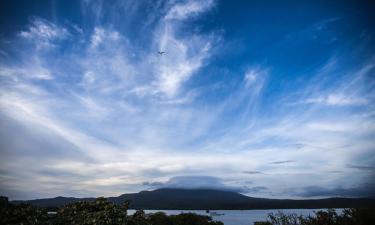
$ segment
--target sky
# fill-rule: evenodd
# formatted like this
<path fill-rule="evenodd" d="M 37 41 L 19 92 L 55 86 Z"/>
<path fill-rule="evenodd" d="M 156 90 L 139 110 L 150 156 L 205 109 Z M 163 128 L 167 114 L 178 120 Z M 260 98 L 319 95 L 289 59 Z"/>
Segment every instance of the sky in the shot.
<path fill-rule="evenodd" d="M 368 1 L 276 1 L 172 0 L 158 1 L 136 0 L 112 1 L 97 0 L 65 1 L 54 0 L 24 1 L 3 0 L 0 4 L 0 193 L 13 200 L 66 196 L 84 197 L 111 196 L 161 188 L 207 188 L 236 191 L 249 196 L 275 198 L 319 198 L 335 196 L 354 197 L 375 197 L 375 13 L 375 5 Z"/>

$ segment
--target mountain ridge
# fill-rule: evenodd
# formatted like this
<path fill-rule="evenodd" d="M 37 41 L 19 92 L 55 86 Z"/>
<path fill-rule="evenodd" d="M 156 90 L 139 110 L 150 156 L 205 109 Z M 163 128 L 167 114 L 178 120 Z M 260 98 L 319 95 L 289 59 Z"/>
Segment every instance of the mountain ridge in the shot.
<path fill-rule="evenodd" d="M 375 199 L 365 198 L 343 198 L 337 197 L 318 199 L 304 199 L 300 200 L 286 199 L 279 199 L 259 198 L 247 196 L 235 192 L 211 189 L 188 189 L 164 188 L 151 191 L 143 191 L 136 193 L 123 194 L 116 197 L 107 197 L 108 200 L 116 204 L 121 204 L 126 201 L 130 201 L 129 209 L 136 209 L 172 210 L 174 209 L 189 210 L 203 210 L 208 209 L 221 210 L 235 210 L 258 209 L 274 209 L 313 208 L 349 208 L 375 206 Z M 36 206 L 43 207 L 60 207 L 66 204 L 81 201 L 92 201 L 96 198 L 84 198 L 64 197 L 61 196 L 53 198 L 38 199 L 23 201 L 11 201 L 16 204 L 21 203 L 29 203 Z"/>

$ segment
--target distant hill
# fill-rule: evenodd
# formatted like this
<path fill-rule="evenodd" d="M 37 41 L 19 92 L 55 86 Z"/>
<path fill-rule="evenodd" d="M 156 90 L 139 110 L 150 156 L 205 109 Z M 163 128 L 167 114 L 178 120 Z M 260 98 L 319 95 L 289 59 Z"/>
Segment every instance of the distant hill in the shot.
<path fill-rule="evenodd" d="M 179 209 L 183 210 L 194 209 L 251 209 L 277 209 L 300 208 L 347 208 L 371 206 L 375 206 L 375 199 L 357 198 L 332 198 L 309 200 L 269 199 L 263 198 L 255 198 L 246 196 L 238 193 L 227 191 L 204 189 L 159 189 L 152 191 L 142 191 L 138 193 L 124 194 L 117 197 L 109 197 L 108 200 L 117 204 L 130 200 L 130 209 Z M 59 207 L 69 203 L 80 201 L 93 201 L 95 198 L 78 198 L 56 197 L 57 198 L 40 199 L 25 201 L 14 201 L 13 203 L 29 202 L 33 205 L 43 207 Z"/>
<path fill-rule="evenodd" d="M 18 201 L 20 200 L 15 201 L 11 201 L 11 203 L 17 204 L 24 203 L 29 203 L 35 206 L 44 207 L 60 207 L 70 203 L 73 203 L 81 201 L 90 201 L 90 202 L 95 200 L 95 198 L 82 198 L 66 197 L 58 196 L 60 197 L 51 198 L 39 199 L 23 201 Z"/>

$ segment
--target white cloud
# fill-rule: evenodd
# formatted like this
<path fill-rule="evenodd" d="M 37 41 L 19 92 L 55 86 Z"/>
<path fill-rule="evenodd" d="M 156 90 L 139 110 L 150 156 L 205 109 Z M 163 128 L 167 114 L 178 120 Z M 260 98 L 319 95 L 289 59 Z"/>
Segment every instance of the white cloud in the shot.
<path fill-rule="evenodd" d="M 158 65 L 156 65 L 158 71 L 157 76 L 157 80 L 155 84 L 160 92 L 165 94 L 169 98 L 173 97 L 177 95 L 183 83 L 189 79 L 202 65 L 204 59 L 208 57 L 209 43 L 201 49 L 201 51 L 191 56 L 188 56 L 186 50 L 187 46 L 182 41 L 177 43 L 183 48 L 180 51 L 172 50 L 170 46 L 164 48 L 169 52 L 166 57 L 171 57 L 163 61 Z M 178 54 L 180 56 L 173 57 Z"/>
<path fill-rule="evenodd" d="M 321 121 L 317 122 L 313 122 L 306 124 L 307 129 L 324 132 L 324 131 L 329 132 L 354 132 L 359 129 L 360 129 L 361 125 L 362 124 L 358 124 L 358 121 L 354 122 L 355 123 L 351 122 L 340 121 L 335 123 L 336 122 L 331 121 L 331 122 L 324 121 Z"/>
<path fill-rule="evenodd" d="M 91 47 L 94 48 L 98 47 L 98 46 L 104 42 L 115 42 L 119 40 L 121 35 L 116 31 L 111 30 L 107 30 L 101 27 L 95 27 L 93 33 L 91 37 Z"/>
<path fill-rule="evenodd" d="M 306 99 L 304 103 L 322 104 L 332 106 L 343 106 L 360 105 L 364 105 L 368 103 L 368 99 L 354 96 L 346 96 L 342 94 L 329 94 L 329 95 L 322 97 Z"/>
<path fill-rule="evenodd" d="M 82 81 L 82 85 L 85 87 L 91 86 L 95 81 L 96 79 L 95 73 L 92 71 L 86 71 L 83 76 Z"/>
<path fill-rule="evenodd" d="M 187 1 L 187 2 L 174 5 L 167 14 L 164 20 L 161 20 L 158 29 L 155 34 L 154 42 L 160 51 L 165 51 L 166 53 L 162 56 L 154 60 L 154 68 L 156 72 L 156 80 L 154 81 L 152 86 L 157 90 L 155 91 L 163 94 L 168 98 L 172 98 L 178 95 L 181 87 L 190 77 L 202 67 L 205 60 L 209 57 L 212 43 L 212 36 L 197 36 L 197 35 L 182 39 L 176 37 L 179 30 L 180 23 L 184 21 L 174 22 L 169 19 L 177 19 L 182 20 L 194 15 L 197 15 L 206 11 L 212 7 L 214 1 Z"/>
<path fill-rule="evenodd" d="M 50 70 L 43 65 L 42 60 L 37 57 L 33 57 L 35 58 L 30 59 L 23 65 L 18 65 L 17 67 L 9 66 L 4 66 L 0 67 L 0 76 L 6 77 L 8 79 L 15 81 L 17 81 L 21 79 L 30 79 L 45 80 L 49 80 L 53 79 L 53 76 Z"/>
<path fill-rule="evenodd" d="M 257 72 L 253 70 L 250 70 L 246 72 L 245 76 L 246 84 L 247 86 L 251 86 L 254 82 L 256 82 L 258 75 L 258 73 Z"/>
<path fill-rule="evenodd" d="M 91 45 L 92 47 L 96 47 L 102 42 L 104 37 L 105 37 L 105 33 L 103 29 L 101 28 L 96 27 L 94 30 L 94 33 L 91 38 Z"/>
<path fill-rule="evenodd" d="M 259 92 L 263 85 L 266 78 L 268 74 L 268 72 L 266 69 L 262 69 L 257 67 L 253 68 L 251 68 L 247 70 L 244 76 L 245 83 L 246 87 L 256 89 L 256 92 Z"/>
<path fill-rule="evenodd" d="M 185 1 L 184 3 L 180 3 L 173 6 L 169 11 L 165 17 L 166 20 L 171 20 L 176 19 L 178 20 L 185 19 L 208 10 L 209 9 L 214 6 L 214 1 L 212 0 L 207 0 L 199 1 L 193 0 L 195 1 Z"/>
<path fill-rule="evenodd" d="M 46 20 L 39 18 L 37 18 L 33 20 L 31 25 L 29 26 L 27 30 L 21 31 L 19 34 L 20 36 L 35 43 L 38 49 L 51 47 L 54 46 L 53 41 L 58 40 L 62 40 L 68 37 L 70 34 L 67 29 L 58 26 Z"/>
<path fill-rule="evenodd" d="M 220 176 L 224 185 L 235 186 L 251 181 L 283 196 L 282 189 L 314 183 L 330 186 L 334 180 L 343 180 L 348 174 L 326 173 L 335 170 L 343 170 L 351 159 L 359 157 L 375 147 L 371 138 L 375 127 L 370 120 L 373 116 L 368 108 L 360 111 L 370 116 L 361 116 L 355 112 L 333 111 L 335 107 L 319 107 L 319 105 L 370 107 L 371 97 L 361 95 L 361 84 L 349 77 L 331 85 L 332 89 L 322 91 L 319 86 L 322 75 L 313 75 L 318 78 L 291 97 L 282 92 L 273 99 L 267 99 L 271 104 L 259 111 L 267 79 L 272 79 L 270 68 L 255 66 L 246 70 L 239 84 L 221 82 L 226 94 L 221 93 L 218 102 L 205 101 L 205 94 L 216 95 L 205 86 L 191 88 L 186 84 L 198 75 L 201 69 L 209 63 L 215 44 L 216 35 L 196 33 L 180 35 L 184 23 L 213 7 L 214 1 L 186 1 L 178 4 L 172 2 L 166 16 L 157 21 L 155 27 L 148 24 L 153 31 L 146 48 L 137 46 L 114 26 L 97 25 L 86 35 L 75 33 L 46 21 L 33 22 L 29 29 L 20 33 L 21 37 L 43 44 L 60 46 L 56 40 L 72 35 L 72 43 L 62 57 L 57 54 L 45 55 L 37 49 L 21 49 L 26 57 L 21 57 L 16 65 L 1 64 L 0 116 L 6 115 L 1 127 L 10 127 L 14 123 L 19 123 L 26 127 L 18 130 L 30 130 L 33 135 L 13 135 L 15 145 L 10 145 L 9 152 L 21 153 L 13 161 L 3 159 L 0 168 L 5 174 L 0 179 L 10 181 L 6 183 L 21 192 L 38 182 L 36 193 L 54 195 L 72 193 L 80 195 L 104 195 L 109 196 L 131 191 L 139 191 L 139 184 L 146 180 L 164 182 L 175 176 Z M 322 68 L 323 73 L 330 73 L 331 68 L 341 64 L 336 58 L 334 62 Z M 301 103 L 292 105 L 285 103 L 284 98 L 289 98 Z M 25 148 L 36 143 L 49 148 Z M 269 164 L 278 161 L 294 161 L 287 164 Z M 103 9 L 100 1 L 97 10 L 98 18 Z M 70 152 L 64 158 L 53 153 Z M 261 171 L 256 176 L 242 171 Z M 156 53 L 160 50 L 167 52 L 161 56 Z M 367 74 L 369 70 L 363 70 L 360 74 Z M 8 138 L 4 131 L 0 137 Z M 26 164 L 30 170 L 25 171 Z"/>
<path fill-rule="evenodd" d="M 353 70 L 344 71 L 337 72 L 339 65 L 338 59 L 336 58 L 331 59 L 314 75 L 312 80 L 308 81 L 310 83 L 298 94 L 298 98 L 294 98 L 290 104 L 291 105 L 308 104 L 319 106 L 344 107 L 349 107 L 358 106 L 365 107 L 369 105 L 373 100 L 372 92 L 370 91 L 367 83 L 373 72 L 374 64 L 371 62 L 367 62 Z M 341 76 L 336 76 L 338 72 Z M 331 80 L 335 76 L 335 81 Z"/>
<path fill-rule="evenodd" d="M 9 124 L 15 121 L 35 130 L 44 131 L 35 133 L 39 141 L 52 148 L 44 151 L 51 151 L 62 144 L 53 141 L 48 135 L 56 136 L 67 146 L 67 152 L 72 149 L 88 157 L 87 161 L 69 156 L 65 158 L 53 157 L 46 160 L 42 157 L 38 157 L 39 152 L 32 149 L 24 156 L 17 159 L 25 163 L 15 165 L 3 164 L 0 168 L 11 174 L 9 184 L 21 194 L 22 188 L 16 187 L 29 186 L 37 180 L 40 185 L 39 190 L 28 190 L 37 193 L 53 194 L 51 188 L 67 193 L 82 189 L 88 190 L 84 195 L 110 195 L 123 193 L 124 189 L 117 189 L 126 186 L 131 189 L 133 184 L 139 184 L 143 173 L 146 178 L 149 170 L 164 175 L 184 171 L 188 165 L 182 164 L 185 154 L 167 158 L 159 156 L 173 150 L 167 148 L 161 154 L 160 149 L 168 143 L 177 146 L 182 141 L 189 141 L 204 131 L 205 113 L 194 120 L 202 125 L 196 128 L 191 122 L 196 110 L 180 108 L 180 104 L 190 103 L 197 93 L 188 89 L 185 94 L 181 92 L 183 84 L 200 68 L 209 55 L 211 37 L 195 35 L 187 40 L 175 37 L 180 25 L 161 20 L 153 37 L 153 44 L 158 47 L 162 42 L 167 52 L 165 59 L 161 61 L 155 50 L 142 49 L 143 60 L 135 61 L 131 44 L 116 30 L 101 26 L 96 26 L 87 40 L 81 33 L 76 37 L 74 32 L 70 33 L 68 28 L 59 27 L 53 23 L 40 19 L 35 19 L 28 30 L 20 32 L 20 36 L 35 43 L 38 47 L 23 50 L 24 54 L 32 57 L 35 61 L 28 63 L 20 63 L 15 67 L 1 65 L 0 69 L 1 75 L 10 81 L 2 84 L 7 92 L 1 93 L 0 102 L 1 110 L 9 119 L 4 123 Z M 63 58 L 58 55 L 53 58 L 38 50 L 59 46 L 59 40 L 65 39 L 68 35 L 72 36 L 72 48 L 66 51 Z M 52 177 L 64 174 L 72 174 L 63 178 L 65 185 Z M 32 171 L 24 171 L 16 165 L 27 165 L 32 165 Z M 44 79 L 46 83 L 33 82 L 33 79 Z M 184 136 L 177 136 L 171 141 L 171 137 L 186 132 Z M 143 101 L 138 101 L 139 95 L 144 95 Z M 16 152 L 21 148 L 16 146 L 11 148 Z M 175 123 L 176 129 L 167 129 Z M 108 187 L 108 190 L 98 188 L 98 186 Z M 52 175 L 46 174 L 42 171 L 49 171 Z M 165 31 L 166 25 L 172 29 Z M 22 180 L 17 178 L 28 177 Z"/>

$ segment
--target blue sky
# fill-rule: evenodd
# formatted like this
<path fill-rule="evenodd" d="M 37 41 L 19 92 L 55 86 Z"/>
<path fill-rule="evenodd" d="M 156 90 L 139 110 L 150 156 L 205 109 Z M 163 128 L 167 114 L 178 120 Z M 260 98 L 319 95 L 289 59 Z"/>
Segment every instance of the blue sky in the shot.
<path fill-rule="evenodd" d="M 0 19 L 0 194 L 15 199 L 27 199 L 59 196 L 114 196 L 124 193 L 167 187 L 190 188 L 211 188 L 238 191 L 249 196 L 280 198 L 312 198 L 334 196 L 374 196 L 375 154 L 375 74 L 374 5 L 366 1 L 228 1 L 211 0 L 121 1 L 84 0 L 79 1 L 2 1 Z M 166 51 L 161 56 L 157 51 Z"/>

